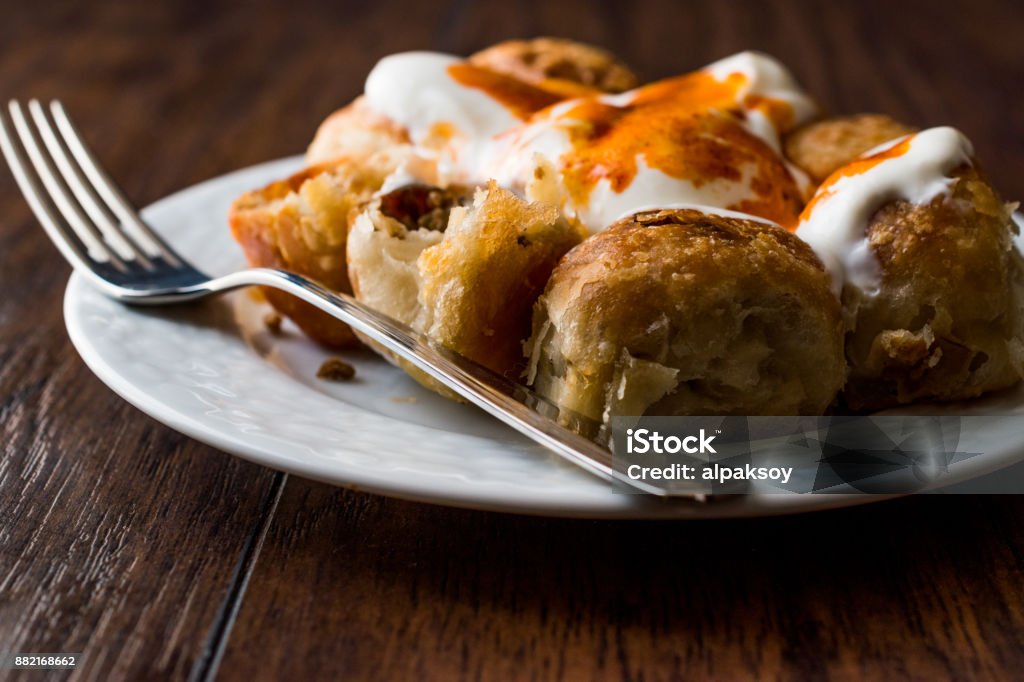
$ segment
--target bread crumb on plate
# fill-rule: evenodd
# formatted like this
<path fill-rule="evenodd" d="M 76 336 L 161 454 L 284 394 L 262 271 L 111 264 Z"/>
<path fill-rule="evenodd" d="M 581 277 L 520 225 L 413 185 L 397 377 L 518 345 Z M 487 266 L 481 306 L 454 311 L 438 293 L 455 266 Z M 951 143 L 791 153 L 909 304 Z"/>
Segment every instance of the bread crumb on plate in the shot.
<path fill-rule="evenodd" d="M 274 336 L 280 336 L 282 332 L 282 327 L 283 319 L 281 315 L 272 311 L 264 315 L 263 319 L 263 323 L 266 329 Z"/>
<path fill-rule="evenodd" d="M 338 357 L 331 357 L 323 362 L 317 373 L 317 378 L 329 381 L 348 381 L 355 377 L 355 368 L 350 364 Z"/>

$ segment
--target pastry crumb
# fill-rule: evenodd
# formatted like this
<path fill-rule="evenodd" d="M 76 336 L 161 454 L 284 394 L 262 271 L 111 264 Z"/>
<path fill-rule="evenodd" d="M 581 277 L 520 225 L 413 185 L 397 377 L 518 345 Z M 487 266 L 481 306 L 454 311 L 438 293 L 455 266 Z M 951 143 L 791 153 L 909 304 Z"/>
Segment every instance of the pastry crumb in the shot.
<path fill-rule="evenodd" d="M 417 398 L 413 396 L 393 396 L 388 399 L 392 402 L 402 404 L 412 404 L 418 402 Z"/>
<path fill-rule="evenodd" d="M 338 357 L 331 357 L 324 361 L 317 373 L 317 378 L 330 381 L 348 381 L 355 377 L 355 368 L 350 364 Z"/>
<path fill-rule="evenodd" d="M 274 336 L 280 336 L 282 332 L 282 327 L 283 319 L 281 315 L 276 312 L 268 312 L 263 318 L 263 323 L 266 329 Z"/>

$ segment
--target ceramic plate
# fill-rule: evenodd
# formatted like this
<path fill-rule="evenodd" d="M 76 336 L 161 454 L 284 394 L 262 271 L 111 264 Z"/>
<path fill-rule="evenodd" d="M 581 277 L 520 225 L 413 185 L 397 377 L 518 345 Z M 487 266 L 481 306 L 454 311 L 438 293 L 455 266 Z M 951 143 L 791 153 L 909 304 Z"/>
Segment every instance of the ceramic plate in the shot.
<path fill-rule="evenodd" d="M 327 355 L 286 322 L 283 336 L 271 336 L 261 321 L 269 308 L 249 292 L 240 292 L 197 305 L 175 308 L 129 308 L 103 297 L 78 275 L 72 275 L 65 294 L 65 319 L 72 341 L 87 364 L 109 387 L 150 416 L 187 435 L 222 450 L 266 466 L 345 487 L 404 498 L 456 506 L 544 515 L 629 518 L 699 518 L 764 515 L 815 510 L 877 500 L 882 496 L 812 495 L 745 495 L 705 504 L 687 501 L 667 501 L 613 492 L 611 485 L 571 467 L 477 409 L 447 401 L 424 390 L 398 370 L 368 352 L 344 355 L 358 370 L 354 382 L 328 383 L 314 376 Z M 229 234 L 226 218 L 231 200 L 243 192 L 283 177 L 300 168 L 301 158 L 292 158 L 264 164 L 213 179 L 159 201 L 142 212 L 151 225 L 204 271 L 218 275 L 244 266 L 244 259 Z M 1008 415 L 993 436 L 994 450 L 974 460 L 969 476 L 986 473 L 1017 460 L 1024 437 L 1024 421 Z M 974 403 L 971 411 L 1021 413 L 1024 396 L 1018 391 L 993 403 Z"/>

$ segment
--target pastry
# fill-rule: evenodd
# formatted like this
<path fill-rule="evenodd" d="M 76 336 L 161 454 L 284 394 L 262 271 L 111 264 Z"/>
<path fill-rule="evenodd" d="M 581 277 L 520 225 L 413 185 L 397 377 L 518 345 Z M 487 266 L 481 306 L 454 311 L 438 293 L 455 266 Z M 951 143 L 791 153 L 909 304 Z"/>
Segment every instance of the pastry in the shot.
<path fill-rule="evenodd" d="M 385 153 L 368 156 L 357 162 L 343 160 L 311 167 L 286 179 L 245 194 L 233 203 L 228 217 L 232 232 L 252 266 L 286 269 L 307 276 L 336 291 L 351 293 L 345 261 L 348 224 L 352 211 L 369 199 L 400 162 L 397 156 Z M 262 292 L 277 311 L 290 318 L 311 338 L 329 347 L 340 348 L 359 344 L 348 326 L 314 307 L 277 289 L 266 287 Z"/>
<path fill-rule="evenodd" d="M 527 382 L 557 405 L 602 421 L 618 415 L 731 415 L 820 414 L 832 403 L 845 378 L 840 310 L 822 265 L 806 243 L 776 225 L 743 217 L 680 209 L 638 213 L 593 236 L 569 252 L 554 271 L 534 314 Z"/>
<path fill-rule="evenodd" d="M 879 145 L 915 132 L 915 128 L 903 124 L 887 116 L 878 114 L 860 114 L 851 116 L 837 117 L 812 122 L 793 131 L 784 139 L 784 148 L 786 157 L 809 176 L 817 185 L 838 169 Z"/>
<path fill-rule="evenodd" d="M 847 325 L 846 354 L 851 371 L 844 393 L 847 403 L 856 410 L 871 410 L 923 400 L 962 400 L 1017 383 L 1024 375 L 1024 262 L 1014 242 L 1017 229 L 1011 217 L 1013 206 L 1005 204 L 978 169 L 969 141 L 953 128 L 933 128 L 900 140 L 840 168 L 823 183 L 804 212 L 797 234 L 813 247 L 831 271 L 837 296 L 842 300 Z"/>
<path fill-rule="evenodd" d="M 537 105 L 530 105 L 530 112 L 564 98 L 606 92 L 622 92 L 638 85 L 637 76 L 611 54 L 598 48 L 573 41 L 555 38 L 539 38 L 526 41 L 508 41 L 494 45 L 471 56 L 467 62 L 450 58 L 451 64 L 458 64 L 464 80 L 492 87 L 522 88 L 527 92 L 541 91 Z M 409 142 L 405 129 L 369 106 L 365 97 L 359 97 L 350 104 L 333 113 L 320 126 L 307 152 L 307 160 L 312 164 L 329 161 L 340 156 L 358 157 Z M 412 85 L 421 92 L 429 83 L 420 82 Z M 429 53 L 409 53 L 426 57 Z"/>
<path fill-rule="evenodd" d="M 404 130 L 423 162 L 416 171 L 419 180 L 433 185 L 478 184 L 491 178 L 531 200 L 557 204 L 566 215 L 579 219 L 592 233 L 641 208 L 689 205 L 708 205 L 743 211 L 784 223 L 795 223 L 806 194 L 805 179 L 780 154 L 781 136 L 817 116 L 817 106 L 778 62 L 758 53 L 741 53 L 686 75 L 660 81 L 617 95 L 592 95 L 563 101 L 527 84 L 499 77 L 452 57 L 430 53 L 405 53 L 384 58 L 370 73 L 365 87 L 365 103 Z"/>
<path fill-rule="evenodd" d="M 394 122 L 370 108 L 363 97 L 358 97 L 351 103 L 335 112 L 322 122 L 306 153 L 307 162 L 311 165 L 329 163 L 339 158 L 364 159 L 384 151 L 388 151 L 408 145 L 409 141 L 406 131 Z"/>
<path fill-rule="evenodd" d="M 562 407 L 605 421 L 616 415 L 820 414 L 836 407 L 865 411 L 923 400 L 958 400 L 1013 385 L 1024 377 L 1024 263 L 1011 211 L 981 173 L 966 137 L 950 127 L 918 131 L 881 113 L 823 118 L 815 101 L 777 60 L 756 52 L 741 52 L 692 72 L 642 85 L 616 57 L 600 49 L 562 39 L 501 42 L 466 59 L 427 51 L 386 56 L 370 71 L 362 95 L 324 120 L 307 152 L 308 171 L 242 197 L 232 209 L 231 226 L 251 263 L 294 270 L 348 294 L 510 379 L 523 381 Z M 322 344 L 354 344 L 358 337 L 343 324 L 278 292 L 267 292 L 271 304 Z M 427 376 L 376 348 L 426 386 L 450 395 Z"/>
<path fill-rule="evenodd" d="M 470 63 L 494 71 L 507 74 L 529 83 L 571 96 L 590 94 L 593 90 L 611 93 L 618 93 L 635 88 L 640 84 L 635 74 L 612 54 L 597 47 L 561 38 L 544 37 L 530 40 L 513 40 L 502 42 L 469 56 Z"/>
<path fill-rule="evenodd" d="M 470 195 L 457 189 L 444 190 L 420 185 L 404 186 L 383 195 L 368 205 L 354 221 L 348 241 L 348 270 L 358 299 L 425 334 L 453 350 L 509 378 L 517 380 L 524 366 L 522 343 L 530 334 L 532 308 L 560 257 L 582 239 L 582 231 L 561 216 L 553 206 L 528 203 L 492 183 Z M 420 371 L 399 362 L 413 377 L 430 388 L 439 388 Z"/>

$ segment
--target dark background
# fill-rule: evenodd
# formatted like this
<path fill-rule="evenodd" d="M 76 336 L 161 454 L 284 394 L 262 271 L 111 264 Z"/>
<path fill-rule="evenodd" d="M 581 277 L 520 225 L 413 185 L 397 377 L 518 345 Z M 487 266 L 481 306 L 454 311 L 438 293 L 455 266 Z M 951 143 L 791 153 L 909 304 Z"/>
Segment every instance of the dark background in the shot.
<path fill-rule="evenodd" d="M 816 515 L 740 522 L 638 523 L 537 519 L 439 508 L 334 489 L 250 465 L 175 434 L 120 400 L 89 373 L 68 343 L 59 308 L 68 268 L 44 237 L 5 171 L 0 175 L 0 651 L 83 652 L 82 668 L 51 675 L 83 680 L 210 678 L 240 680 L 339 677 L 345 679 L 844 679 L 1018 678 L 1024 663 L 1024 500 L 1018 497 L 923 497 Z M 0 98 L 61 97 L 110 170 L 138 205 L 234 168 L 302 151 L 322 117 L 358 93 L 367 70 L 384 54 L 418 47 L 468 53 L 503 38 L 555 33 L 612 48 L 648 79 L 673 74 L 742 49 L 761 49 L 781 58 L 832 112 L 882 111 L 916 125 L 953 124 L 966 131 L 994 182 L 1011 198 L 1024 196 L 1024 10 L 1016 2 L 632 2 L 394 2 L 318 4 L 294 1 L 271 3 L 1 3 Z"/>

